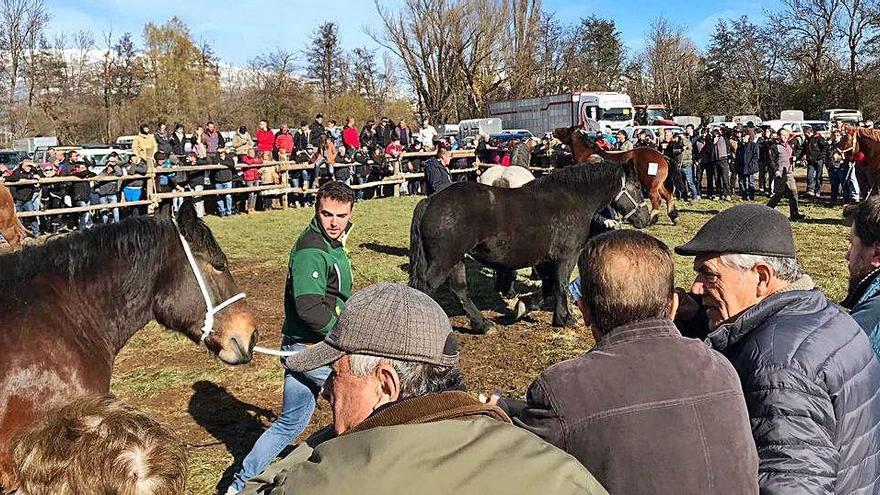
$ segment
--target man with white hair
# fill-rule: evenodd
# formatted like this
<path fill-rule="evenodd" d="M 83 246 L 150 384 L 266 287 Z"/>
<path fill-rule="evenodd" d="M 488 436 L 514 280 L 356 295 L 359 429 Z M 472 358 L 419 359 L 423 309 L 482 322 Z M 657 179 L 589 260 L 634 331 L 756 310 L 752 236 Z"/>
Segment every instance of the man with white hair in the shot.
<path fill-rule="evenodd" d="M 442 308 L 427 295 L 401 284 L 381 283 L 362 289 L 350 298 L 327 339 L 285 360 L 285 367 L 299 373 L 329 365 L 333 369 L 325 384 L 323 393 L 332 406 L 333 426 L 319 433 L 246 485 L 244 493 L 296 494 L 300 495 L 352 493 L 493 495 L 498 494 L 603 494 L 608 493 L 576 459 L 511 424 L 510 419 L 498 406 L 483 404 L 464 392 L 464 382 L 458 362 L 458 348 L 448 319 Z"/>
<path fill-rule="evenodd" d="M 791 225 L 781 213 L 762 205 L 742 204 L 715 215 L 697 233 L 691 241 L 674 249 L 679 255 L 694 256 L 695 279 L 690 290 L 696 302 L 681 291 L 683 303 L 676 321 L 690 320 L 692 333 L 700 326 L 703 334 L 709 331 L 706 343 L 729 358 L 741 379 L 759 459 L 759 485 L 761 493 L 876 493 L 880 485 L 880 366 L 867 337 L 856 322 L 825 297 L 808 275 L 803 274 L 797 260 Z"/>

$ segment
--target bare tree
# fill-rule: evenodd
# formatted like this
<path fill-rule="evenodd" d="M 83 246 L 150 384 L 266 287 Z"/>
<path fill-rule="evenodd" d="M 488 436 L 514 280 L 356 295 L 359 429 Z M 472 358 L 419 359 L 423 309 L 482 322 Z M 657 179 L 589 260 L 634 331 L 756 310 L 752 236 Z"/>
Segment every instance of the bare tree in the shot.
<path fill-rule="evenodd" d="M 769 17 L 770 25 L 776 29 L 777 38 L 783 45 L 788 46 L 792 61 L 804 66 L 808 81 L 812 87 L 815 95 L 828 72 L 829 53 L 831 49 L 835 30 L 835 21 L 843 0 L 782 0 L 784 8 L 779 12 L 771 13 Z"/>
<path fill-rule="evenodd" d="M 249 61 L 248 84 L 251 93 L 249 99 L 256 115 L 254 120 L 265 119 L 272 125 L 291 124 L 295 126 L 295 122 L 306 118 L 312 105 L 312 92 L 302 79 L 296 75 L 298 68 L 298 58 L 296 53 L 276 47 L 275 51 L 259 56 Z"/>
<path fill-rule="evenodd" d="M 866 47 L 866 43 L 876 31 L 877 24 L 880 23 L 880 3 L 876 0 L 841 0 L 841 14 L 838 21 L 837 30 L 848 50 L 849 87 L 851 98 L 849 105 L 854 105 L 857 109 L 861 103 L 860 73 L 861 57 Z"/>
<path fill-rule="evenodd" d="M 465 98 L 457 109 L 459 118 L 477 117 L 486 113 L 489 96 L 503 83 L 503 70 L 502 59 L 499 55 L 503 49 L 503 37 L 506 33 L 507 5 L 494 0 L 470 0 L 458 4 L 458 14 L 462 17 L 454 25 L 458 32 L 454 39 L 458 45 L 454 52 L 457 56 L 457 69 L 463 83 L 462 94 Z"/>
<path fill-rule="evenodd" d="M 336 93 L 341 84 L 343 75 L 342 54 L 337 24 L 333 22 L 325 22 L 314 31 L 309 45 L 305 52 L 305 57 L 307 61 L 307 74 L 318 81 L 325 106 Z"/>
<path fill-rule="evenodd" d="M 691 82 L 697 79 L 696 73 L 701 72 L 702 60 L 693 41 L 685 34 L 682 28 L 674 25 L 665 18 L 661 18 L 652 22 L 645 39 L 645 48 L 634 67 L 640 67 L 643 72 L 637 80 L 639 84 L 643 84 L 643 96 L 648 99 L 647 103 L 662 103 L 675 112 L 680 112 L 690 93 Z"/>
<path fill-rule="evenodd" d="M 16 130 L 13 115 L 17 84 L 20 73 L 20 68 L 28 46 L 33 47 L 50 19 L 50 15 L 42 0 L 0 0 L 0 21 L 4 27 L 0 31 L 0 48 L 8 59 L 8 69 L 7 73 L 9 82 L 7 106 L 9 131 L 15 134 Z"/>

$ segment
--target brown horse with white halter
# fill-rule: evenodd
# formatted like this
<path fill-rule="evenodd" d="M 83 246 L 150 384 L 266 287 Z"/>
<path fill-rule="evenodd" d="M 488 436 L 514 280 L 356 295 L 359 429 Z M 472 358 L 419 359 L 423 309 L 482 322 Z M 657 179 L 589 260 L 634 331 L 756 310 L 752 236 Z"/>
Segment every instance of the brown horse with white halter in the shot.
<path fill-rule="evenodd" d="M 840 146 L 846 157 L 855 161 L 857 167 L 865 171 L 870 183 L 867 189 L 867 195 L 876 193 L 880 184 L 880 130 L 845 125 L 842 130 L 843 141 Z"/>
<path fill-rule="evenodd" d="M 257 337 L 254 318 L 228 268 L 228 261 L 207 226 L 198 219 L 190 201 L 184 203 L 176 220 L 141 217 L 72 234 L 0 258 L 0 401 L 0 493 L 16 489 L 10 451 L 14 438 L 45 418 L 50 409 L 64 405 L 79 396 L 108 393 L 115 356 L 132 336 L 152 320 L 184 334 L 229 365 L 250 362 Z"/>
<path fill-rule="evenodd" d="M 0 182 L 0 233 L 6 241 L 14 250 L 20 247 L 22 239 L 29 235 L 29 231 L 25 228 L 15 214 L 15 207 L 14 200 L 9 189 Z"/>
<path fill-rule="evenodd" d="M 639 180 L 645 190 L 652 205 L 652 216 L 657 216 L 662 200 L 666 200 L 667 214 L 673 224 L 677 223 L 678 214 L 675 204 L 674 189 L 669 172 L 670 168 L 665 156 L 656 150 L 646 147 L 635 148 L 629 151 L 615 152 L 606 151 L 594 146 L 588 137 L 583 125 L 578 125 L 565 128 L 556 128 L 552 134 L 564 144 L 568 145 L 572 152 L 576 164 L 587 163 L 590 156 L 597 154 L 607 161 L 619 163 L 626 163 L 632 161 L 638 174 Z"/>

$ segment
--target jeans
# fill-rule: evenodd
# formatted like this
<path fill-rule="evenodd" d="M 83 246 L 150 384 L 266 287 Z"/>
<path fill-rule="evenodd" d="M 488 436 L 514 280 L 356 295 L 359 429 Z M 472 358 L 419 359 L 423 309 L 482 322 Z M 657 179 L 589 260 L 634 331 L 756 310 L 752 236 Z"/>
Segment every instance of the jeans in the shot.
<path fill-rule="evenodd" d="M 115 204 L 119 201 L 117 197 L 114 193 L 114 195 L 99 196 L 99 204 Z M 119 210 L 118 208 L 112 208 L 113 223 L 119 223 L 120 219 Z M 102 223 L 108 223 L 109 218 L 105 211 L 101 213 Z"/>
<path fill-rule="evenodd" d="M 30 200 L 24 201 L 15 200 L 15 210 L 18 212 L 28 212 L 39 211 L 39 193 L 36 193 Z M 40 230 L 38 217 L 31 217 L 30 228 L 34 236 L 37 237 L 40 235 Z"/>
<path fill-rule="evenodd" d="M 755 174 L 738 174 L 738 180 L 740 195 L 743 200 L 755 200 Z"/>
<path fill-rule="evenodd" d="M 794 219 L 799 216 L 798 205 L 798 197 L 796 183 L 793 174 L 787 173 L 780 177 L 774 178 L 774 192 L 767 204 L 768 207 L 775 208 L 782 198 L 787 196 L 789 205 L 790 214 L 790 218 Z"/>
<path fill-rule="evenodd" d="M 243 461 L 241 470 L 235 475 L 232 487 L 238 490 L 242 489 L 246 481 L 262 472 L 277 456 L 289 444 L 305 429 L 311 419 L 316 403 L 316 396 L 330 373 L 330 368 L 325 366 L 303 374 L 295 373 L 285 369 L 283 392 L 283 399 L 281 415 L 259 438 Z M 306 345 L 293 343 L 288 337 L 283 336 L 281 350 L 303 351 Z"/>
<path fill-rule="evenodd" d="M 853 162 L 851 162 L 845 166 L 844 193 L 844 202 L 859 202 L 861 190 L 856 171 L 857 169 Z"/>
<path fill-rule="evenodd" d="M 202 196 L 193 196 L 193 205 L 196 212 L 198 218 L 204 217 L 205 214 L 204 201 Z M 204 184 L 197 184 L 192 186 L 192 190 L 196 191 L 200 191 L 204 190 Z"/>
<path fill-rule="evenodd" d="M 807 167 L 807 193 L 810 194 L 820 195 L 823 178 L 823 173 L 824 163 L 821 161 L 809 161 Z"/>
<path fill-rule="evenodd" d="M 724 157 L 716 162 L 715 167 L 716 175 L 715 173 L 716 186 L 719 196 L 723 196 L 725 197 L 730 196 L 731 192 L 730 179 L 730 168 L 728 158 Z"/>
<path fill-rule="evenodd" d="M 248 211 L 254 211 L 256 208 L 256 204 L 257 200 L 258 192 L 249 192 L 247 203 Z M 260 180 L 253 180 L 251 181 L 246 181 L 246 187 L 255 187 L 260 185 Z"/>
<path fill-rule="evenodd" d="M 360 175 L 356 175 L 355 177 L 354 175 L 354 180 L 358 185 L 365 184 L 367 181 L 366 177 Z M 359 200 L 363 200 L 364 196 L 364 189 L 358 189 L 356 192 L 356 199 Z"/>
<path fill-rule="evenodd" d="M 840 166 L 828 168 L 828 174 L 830 182 L 831 192 L 831 202 L 834 203 L 845 189 L 845 184 L 847 176 L 847 168 L 844 164 L 840 164 Z"/>
<path fill-rule="evenodd" d="M 700 196 L 699 192 L 694 182 L 693 171 L 693 164 L 686 164 L 681 166 L 681 175 L 683 180 L 686 185 L 687 191 L 682 190 L 682 197 L 685 197 L 687 192 L 689 191 L 691 200 L 699 200 Z"/>
<path fill-rule="evenodd" d="M 706 189 L 703 191 L 705 196 L 712 198 L 715 196 L 715 179 L 717 164 L 718 163 L 713 161 L 706 163 L 703 167 L 706 179 Z"/>
<path fill-rule="evenodd" d="M 80 217 L 78 221 L 78 229 L 82 230 L 86 229 L 91 226 L 92 222 L 91 217 L 91 213 L 87 211 L 80 214 Z M 89 206 L 89 201 L 75 201 L 75 206 L 80 207 Z"/>
<path fill-rule="evenodd" d="M 229 216 L 233 214 L 232 196 L 231 194 L 227 194 L 217 198 L 217 204 L 218 214 L 222 217 Z M 227 190 L 232 188 L 232 182 L 227 182 L 223 183 L 215 183 L 215 189 L 220 190 Z"/>

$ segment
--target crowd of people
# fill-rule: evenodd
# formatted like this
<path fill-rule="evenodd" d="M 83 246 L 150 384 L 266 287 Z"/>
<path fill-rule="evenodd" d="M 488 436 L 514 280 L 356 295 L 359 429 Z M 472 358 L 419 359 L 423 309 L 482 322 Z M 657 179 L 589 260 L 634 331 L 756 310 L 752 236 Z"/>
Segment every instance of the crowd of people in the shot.
<path fill-rule="evenodd" d="M 274 132 L 265 120 L 260 122 L 253 136 L 244 124 L 227 140 L 212 121 L 198 127 L 191 133 L 179 123 L 170 132 L 166 124 L 160 122 L 154 131 L 145 123 L 133 139 L 130 156 L 110 153 L 103 167 L 97 167 L 77 151 L 50 150 L 44 163 L 38 164 L 27 158 L 11 169 L 0 164 L 0 175 L 12 191 L 17 211 L 41 211 L 58 208 L 136 202 L 146 199 L 148 164 L 156 167 L 155 192 L 222 190 L 234 188 L 275 185 L 282 186 L 282 176 L 274 162 L 294 161 L 313 164 L 310 170 L 290 171 L 288 186 L 305 189 L 317 187 L 322 181 L 335 180 L 352 185 L 394 176 L 401 172 L 422 172 L 422 160 L 401 160 L 402 153 L 409 151 L 434 151 L 438 148 L 455 149 L 455 140 L 441 137 L 426 117 L 417 129 L 410 129 L 404 119 L 394 124 L 390 119 L 368 120 L 359 130 L 353 118 L 348 118 L 342 126 L 318 113 L 310 124 L 304 121 L 293 131 L 284 123 Z M 68 215 L 35 217 L 27 223 L 34 235 L 89 227 L 95 223 L 117 222 L 124 216 L 145 214 L 146 206 L 125 207 L 109 206 L 105 209 Z M 279 196 L 263 197 L 254 191 L 242 195 L 224 194 L 214 196 L 209 204 L 220 217 L 280 207 Z M 17 181 L 66 176 L 91 180 L 15 185 Z M 419 194 L 424 188 L 419 181 L 408 181 L 401 186 L 401 194 Z M 206 165 L 222 165 L 223 169 L 162 171 L 174 167 L 198 167 Z M 195 197 L 198 216 L 207 214 L 204 198 Z M 298 204 L 311 203 L 307 195 L 294 195 Z M 385 194 L 389 191 L 367 192 L 360 190 L 357 199 L 363 199 L 366 194 Z M 171 201 L 175 210 L 184 198 L 175 198 Z M 467 168 L 467 160 L 452 167 Z"/>
<path fill-rule="evenodd" d="M 314 217 L 292 247 L 285 290 L 281 350 L 297 351 L 281 359 L 285 370 L 281 414 L 244 459 L 227 493 L 349 493 L 354 485 L 360 493 L 464 493 L 569 494 L 646 493 L 875 493 L 880 473 L 880 196 L 846 207 L 843 215 L 850 228 L 849 293 L 842 307 L 829 301 L 799 264 L 790 220 L 774 209 L 752 203 L 738 204 L 711 217 L 689 241 L 672 250 L 657 238 L 636 230 L 615 230 L 592 237 L 578 260 L 579 277 L 568 287 L 596 341 L 595 349 L 542 371 L 523 399 L 468 393 L 456 338 L 445 311 L 429 296 L 400 284 L 380 283 L 357 290 L 345 246 L 355 203 L 355 191 L 335 180 L 320 187 Z M 174 434 L 112 398 L 84 398 L 59 410 L 36 430 L 16 440 L 15 469 L 24 493 L 83 493 L 97 486 L 135 487 L 137 493 L 182 493 L 187 461 Z M 310 423 L 319 393 L 331 403 L 332 423 L 275 459 Z M 675 254 L 693 261 L 694 278 L 690 288 L 675 287 Z"/>

